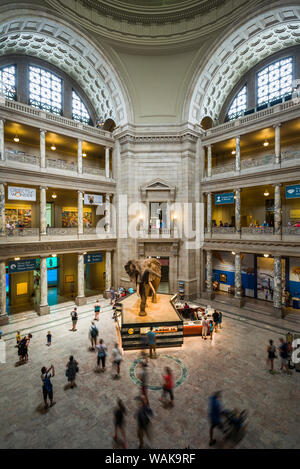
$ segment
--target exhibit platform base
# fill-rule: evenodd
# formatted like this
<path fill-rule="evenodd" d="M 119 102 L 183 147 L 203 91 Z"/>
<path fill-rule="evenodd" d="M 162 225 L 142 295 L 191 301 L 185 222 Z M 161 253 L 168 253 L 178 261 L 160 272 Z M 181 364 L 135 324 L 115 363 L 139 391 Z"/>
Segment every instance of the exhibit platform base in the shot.
<path fill-rule="evenodd" d="M 9 323 L 8 315 L 6 314 L 0 314 L 0 325 L 5 325 Z"/>
<path fill-rule="evenodd" d="M 183 321 L 177 312 L 171 301 L 172 296 L 167 294 L 157 294 L 157 303 L 152 303 L 150 296 L 148 299 L 146 309 L 147 316 L 139 316 L 140 304 L 140 300 L 136 293 L 123 299 L 119 304 L 123 306 L 120 318 L 118 322 L 121 334 L 122 346 L 124 350 L 135 349 L 143 349 L 148 347 L 147 333 L 152 325 L 156 334 L 156 347 L 170 347 L 181 346 L 183 343 Z"/>

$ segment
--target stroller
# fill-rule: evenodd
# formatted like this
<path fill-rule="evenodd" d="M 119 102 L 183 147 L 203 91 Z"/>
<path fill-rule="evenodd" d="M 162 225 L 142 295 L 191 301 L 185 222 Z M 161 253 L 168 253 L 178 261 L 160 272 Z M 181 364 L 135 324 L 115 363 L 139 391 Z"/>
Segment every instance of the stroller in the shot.
<path fill-rule="evenodd" d="M 245 436 L 247 424 L 245 422 L 247 418 L 247 413 L 245 409 L 240 412 L 236 409 L 230 411 L 224 409 L 223 414 L 225 418 L 225 422 L 223 424 L 223 432 L 225 440 L 230 440 L 236 444 L 240 442 L 243 438 Z"/>

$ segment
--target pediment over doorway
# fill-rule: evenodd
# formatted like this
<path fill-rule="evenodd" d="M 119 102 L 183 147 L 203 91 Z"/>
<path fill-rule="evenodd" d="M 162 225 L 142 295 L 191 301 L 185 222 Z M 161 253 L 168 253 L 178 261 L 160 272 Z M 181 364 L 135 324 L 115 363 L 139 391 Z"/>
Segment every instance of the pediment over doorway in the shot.
<path fill-rule="evenodd" d="M 156 178 L 145 185 L 140 187 L 141 196 L 142 202 L 150 198 L 151 199 L 156 196 L 163 195 L 163 198 L 170 201 L 175 200 L 176 187 L 163 180 L 159 178 Z"/>

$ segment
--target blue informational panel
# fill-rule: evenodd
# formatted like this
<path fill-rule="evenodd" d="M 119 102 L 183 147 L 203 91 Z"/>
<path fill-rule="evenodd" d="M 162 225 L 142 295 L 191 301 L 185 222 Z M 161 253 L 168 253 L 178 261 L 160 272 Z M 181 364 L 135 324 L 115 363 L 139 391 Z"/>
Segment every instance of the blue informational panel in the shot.
<path fill-rule="evenodd" d="M 286 199 L 296 198 L 300 198 L 300 184 L 295 184 L 297 185 L 292 185 L 286 186 L 285 191 Z"/>
<path fill-rule="evenodd" d="M 84 257 L 84 263 L 87 264 L 94 263 L 98 263 L 103 261 L 103 253 L 101 252 L 98 252 L 94 253 L 86 254 Z"/>
<path fill-rule="evenodd" d="M 229 193 L 215 194 L 215 203 L 216 205 L 227 204 L 234 204 L 234 192 L 231 192 Z"/>
<path fill-rule="evenodd" d="M 11 273 L 30 271 L 36 270 L 38 268 L 37 259 L 23 259 L 25 260 L 13 261 L 9 261 L 8 264 L 8 272 Z"/>

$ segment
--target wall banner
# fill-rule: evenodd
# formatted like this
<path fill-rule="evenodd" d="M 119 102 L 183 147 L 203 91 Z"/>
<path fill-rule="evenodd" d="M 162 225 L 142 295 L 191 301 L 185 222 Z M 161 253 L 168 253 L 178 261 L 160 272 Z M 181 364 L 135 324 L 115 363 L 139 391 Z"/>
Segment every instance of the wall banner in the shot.
<path fill-rule="evenodd" d="M 215 194 L 215 203 L 216 205 L 227 204 L 234 204 L 234 192 L 229 193 Z"/>
<path fill-rule="evenodd" d="M 87 205 L 102 205 L 103 203 L 103 196 L 98 194 L 84 194 L 84 204 Z"/>
<path fill-rule="evenodd" d="M 296 198 L 300 198 L 300 184 L 295 184 L 297 185 L 292 185 L 286 186 L 285 191 L 286 199 Z"/>
<path fill-rule="evenodd" d="M 32 188 L 28 188 L 18 187 L 8 186 L 8 199 L 13 200 L 21 200 L 32 201 L 36 201 L 36 189 Z"/>

